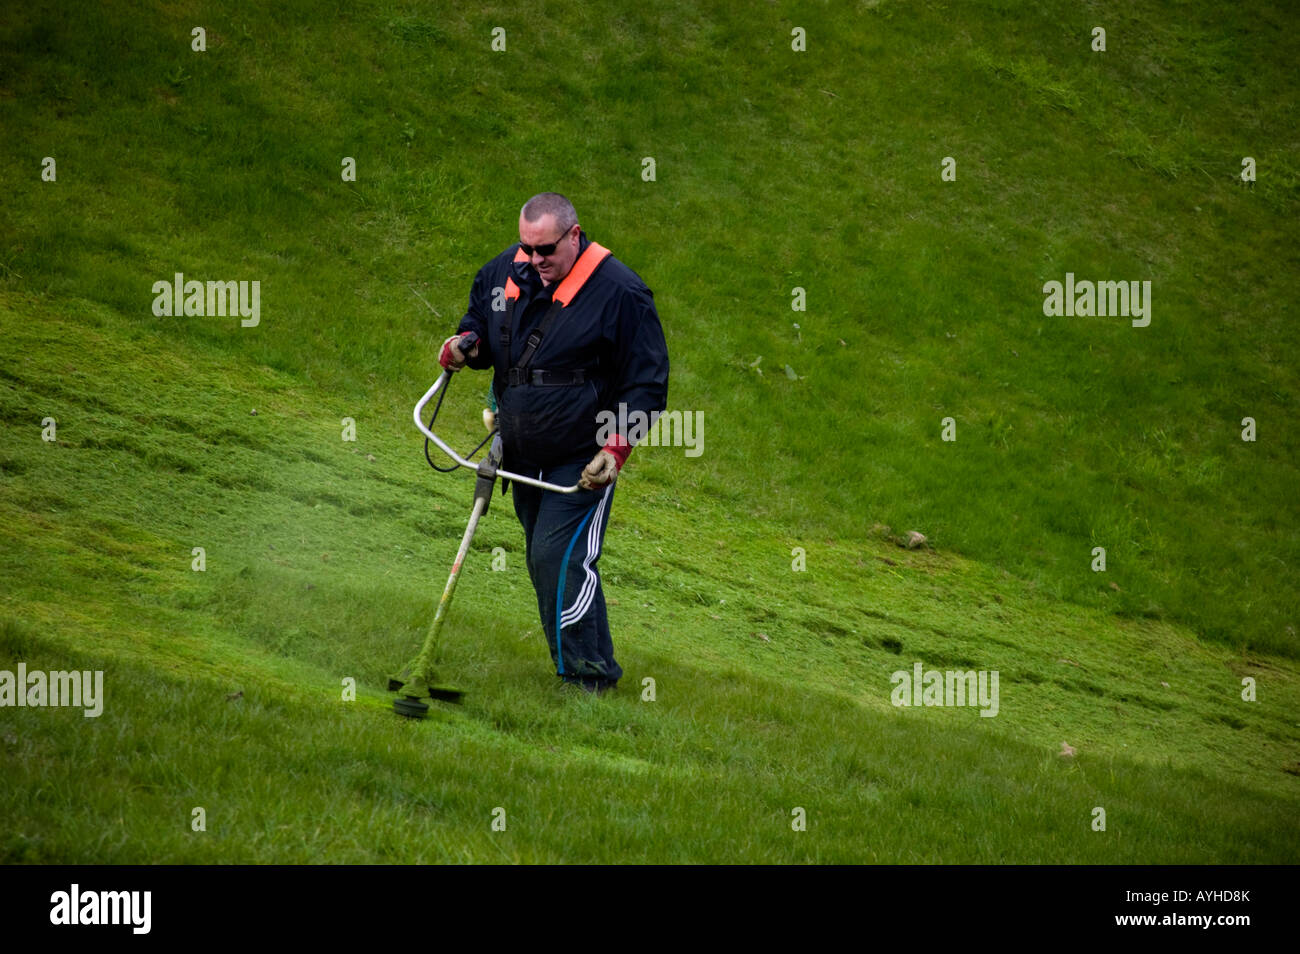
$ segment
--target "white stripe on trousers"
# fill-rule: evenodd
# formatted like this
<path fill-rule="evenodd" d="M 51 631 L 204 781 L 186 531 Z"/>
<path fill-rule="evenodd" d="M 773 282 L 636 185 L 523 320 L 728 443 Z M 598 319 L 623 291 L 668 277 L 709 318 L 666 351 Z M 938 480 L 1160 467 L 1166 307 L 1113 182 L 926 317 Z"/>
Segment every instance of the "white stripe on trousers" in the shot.
<path fill-rule="evenodd" d="M 597 577 L 590 565 L 599 554 L 601 534 L 600 529 L 606 507 L 614 486 L 612 482 L 607 488 L 598 505 L 587 530 L 587 555 L 582 564 L 586 575 L 574 603 L 561 614 L 561 628 L 580 621 L 590 607 L 597 587 Z M 558 598 L 562 599 L 563 594 L 559 594 Z"/>

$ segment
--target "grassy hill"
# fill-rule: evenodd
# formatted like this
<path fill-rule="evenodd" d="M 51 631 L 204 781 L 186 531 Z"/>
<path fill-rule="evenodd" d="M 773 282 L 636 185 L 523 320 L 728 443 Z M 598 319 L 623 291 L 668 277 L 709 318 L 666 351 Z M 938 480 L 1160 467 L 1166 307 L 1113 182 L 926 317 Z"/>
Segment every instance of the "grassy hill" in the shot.
<path fill-rule="evenodd" d="M 843 5 L 614 4 L 612 12 L 364 3 L 341 12 L 314 2 L 230 15 L 199 4 L 118 4 L 99 12 L 36 4 L 0 18 L 0 669 L 103 669 L 105 710 L 0 708 L 0 857 L 7 861 L 725 861 L 1185 863 L 1294 862 L 1300 854 L 1296 350 L 1297 16 L 1281 3 L 1229 19 L 1213 4 L 891 3 Z M 669 408 L 704 412 L 704 453 L 640 447 L 620 480 L 602 566 L 624 686 L 599 700 L 556 693 L 508 497 L 483 521 L 445 634 L 444 672 L 470 691 L 465 705 L 410 724 L 389 713 L 383 679 L 420 644 L 469 512 L 472 479 L 431 473 L 410 420 L 480 264 L 513 241 L 518 206 L 545 188 L 571 196 L 587 229 L 654 288 L 672 356 Z M 892 673 L 924 668 L 999 672 L 1000 711 L 891 705 Z M 1045 282 L 1151 281 L 1151 321 L 1044 315 Z M 259 280 L 261 319 L 154 315 L 154 282 Z M 462 448 L 477 440 L 484 374 L 456 378 L 441 423 Z M 903 551 L 892 540 L 915 528 L 931 546 Z"/>

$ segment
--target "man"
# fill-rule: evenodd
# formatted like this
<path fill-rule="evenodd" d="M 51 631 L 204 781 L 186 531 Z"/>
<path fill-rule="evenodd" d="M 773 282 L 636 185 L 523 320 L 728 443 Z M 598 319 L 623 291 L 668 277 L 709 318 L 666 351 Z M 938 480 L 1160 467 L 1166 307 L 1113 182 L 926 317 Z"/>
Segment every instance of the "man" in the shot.
<path fill-rule="evenodd" d="M 482 267 L 474 280 L 467 311 L 455 335 L 445 341 L 439 359 L 444 368 L 494 369 L 493 386 L 504 453 L 503 468 L 563 486 L 579 483 L 583 489 L 568 495 L 514 484 L 514 506 L 526 536 L 526 561 L 557 676 L 592 693 L 614 688 L 623 671 L 614 657 L 598 565 L 617 475 L 632 450 L 629 435 L 616 433 L 600 442 L 602 410 L 625 422 L 640 410 L 652 421 L 666 406 L 668 363 L 666 344 L 651 292 L 637 275 L 584 234 L 570 201 L 556 193 L 541 193 L 524 204 L 519 217 L 519 241 Z M 480 341 L 465 355 L 460 348 L 460 335 L 473 331 Z"/>

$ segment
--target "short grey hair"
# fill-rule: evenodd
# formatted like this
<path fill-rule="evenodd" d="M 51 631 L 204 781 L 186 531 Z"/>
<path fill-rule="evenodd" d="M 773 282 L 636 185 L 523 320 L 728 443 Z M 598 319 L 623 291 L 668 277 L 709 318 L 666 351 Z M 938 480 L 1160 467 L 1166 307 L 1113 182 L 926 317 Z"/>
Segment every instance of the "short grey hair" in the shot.
<path fill-rule="evenodd" d="M 578 221 L 577 213 L 572 204 L 565 196 L 552 192 L 544 192 L 536 195 L 529 199 L 521 209 L 521 215 L 527 222 L 536 222 L 549 213 L 554 216 L 558 227 L 562 228 L 562 234 L 567 233 Z"/>

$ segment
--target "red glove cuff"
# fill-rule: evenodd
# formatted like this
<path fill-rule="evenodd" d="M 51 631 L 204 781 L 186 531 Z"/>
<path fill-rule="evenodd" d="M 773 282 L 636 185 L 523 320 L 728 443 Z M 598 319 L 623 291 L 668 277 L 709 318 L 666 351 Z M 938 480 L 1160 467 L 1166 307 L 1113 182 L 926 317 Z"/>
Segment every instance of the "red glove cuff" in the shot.
<path fill-rule="evenodd" d="M 446 342 L 444 342 L 439 358 L 439 362 L 442 367 L 449 370 L 452 368 L 452 355 L 450 346 L 451 338 Z"/>
<path fill-rule="evenodd" d="M 615 434 L 601 450 L 611 454 L 615 459 L 617 468 L 621 471 L 633 447 L 622 435 Z"/>

